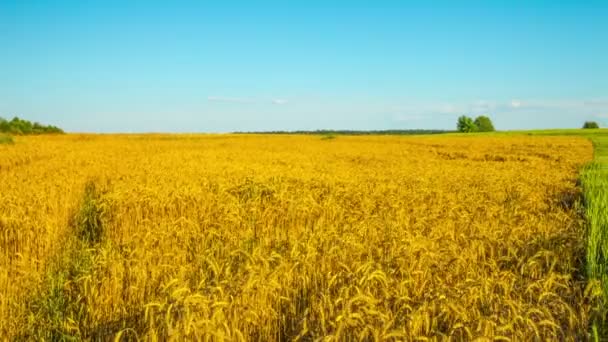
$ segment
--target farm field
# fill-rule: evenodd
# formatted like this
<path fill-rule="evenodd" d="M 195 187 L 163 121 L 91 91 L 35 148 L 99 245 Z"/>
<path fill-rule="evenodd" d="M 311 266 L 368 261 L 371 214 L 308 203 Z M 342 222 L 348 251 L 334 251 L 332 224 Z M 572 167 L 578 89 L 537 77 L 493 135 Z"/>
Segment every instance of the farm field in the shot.
<path fill-rule="evenodd" d="M 576 182 L 580 169 L 593 158 L 592 142 L 577 136 L 536 136 L 506 135 L 397 137 L 391 136 L 333 137 L 274 135 L 63 135 L 59 136 L 14 137 L 14 143 L 0 146 L 0 335 L 12 340 L 111 339 L 174 340 L 194 339 L 229 340 L 389 340 L 442 339 L 469 340 L 481 337 L 498 340 L 586 340 L 595 315 L 602 288 L 585 280 L 585 225 Z"/>

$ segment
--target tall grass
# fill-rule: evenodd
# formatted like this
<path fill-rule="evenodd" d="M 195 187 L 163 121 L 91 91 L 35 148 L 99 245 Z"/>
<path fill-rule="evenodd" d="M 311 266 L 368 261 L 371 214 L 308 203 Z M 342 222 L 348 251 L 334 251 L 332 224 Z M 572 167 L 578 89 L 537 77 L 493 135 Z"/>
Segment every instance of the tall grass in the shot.
<path fill-rule="evenodd" d="M 86 329 L 86 323 L 91 321 L 89 303 L 86 299 L 88 287 L 84 286 L 87 280 L 91 278 L 99 245 L 103 236 L 103 229 L 101 221 L 104 214 L 101 202 L 99 187 L 94 181 L 90 181 L 85 184 L 83 197 L 70 222 L 67 235 L 62 243 L 63 247 L 48 268 L 41 291 L 33 297 L 28 305 L 30 313 L 25 331 L 18 339 L 29 340 L 43 340 L 62 341 L 81 340 L 85 337 L 95 336 L 94 332 Z"/>
<path fill-rule="evenodd" d="M 608 294 L 608 216 L 606 215 L 608 208 L 608 167 L 598 162 L 593 162 L 584 169 L 581 179 L 583 184 L 585 200 L 585 211 L 588 223 L 587 264 L 587 272 L 590 277 L 602 281 L 604 292 Z"/>
<path fill-rule="evenodd" d="M 604 136 L 591 137 L 594 145 L 594 161 L 584 168 L 581 177 L 585 199 L 585 210 L 588 223 L 587 266 L 587 273 L 590 278 L 601 280 L 605 295 L 608 295 L 608 217 L 607 213 L 608 205 L 608 137 Z"/>
<path fill-rule="evenodd" d="M 594 146 L 594 161 L 585 167 L 581 174 L 581 178 L 585 202 L 585 214 L 587 221 L 587 236 L 586 269 L 590 285 L 594 282 L 599 283 L 603 299 L 598 312 L 592 323 L 592 331 L 595 341 L 608 335 L 607 313 L 605 305 L 608 301 L 608 136 L 590 136 Z"/>

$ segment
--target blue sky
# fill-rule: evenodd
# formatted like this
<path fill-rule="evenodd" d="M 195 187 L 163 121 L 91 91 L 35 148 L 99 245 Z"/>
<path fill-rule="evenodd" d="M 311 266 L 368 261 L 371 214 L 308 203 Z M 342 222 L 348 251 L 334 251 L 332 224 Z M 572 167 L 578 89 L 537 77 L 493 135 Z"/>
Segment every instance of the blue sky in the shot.
<path fill-rule="evenodd" d="M 4 1 L 0 2 L 0 116 L 24 118 L 57 125 L 74 132 L 220 132 L 244 130 L 347 129 L 453 129 L 458 115 L 489 114 L 499 129 L 580 127 L 585 120 L 595 120 L 608 126 L 608 1 L 216 1 Z"/>

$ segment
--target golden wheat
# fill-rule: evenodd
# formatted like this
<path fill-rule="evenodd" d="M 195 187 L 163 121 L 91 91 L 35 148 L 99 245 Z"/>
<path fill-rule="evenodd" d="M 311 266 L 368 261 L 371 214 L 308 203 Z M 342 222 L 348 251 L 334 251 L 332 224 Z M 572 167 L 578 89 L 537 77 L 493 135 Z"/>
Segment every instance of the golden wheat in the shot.
<path fill-rule="evenodd" d="M 581 277 L 584 231 L 573 200 L 579 192 L 575 185 L 577 169 L 592 157 L 592 147 L 585 139 L 562 137 L 342 137 L 326 141 L 314 136 L 193 135 L 122 135 L 104 136 L 19 137 L 14 145 L 0 147 L 0 335 L 13 339 L 45 338 L 175 340 L 377 340 L 471 339 L 519 340 L 541 339 L 585 340 L 599 293 Z M 98 228 L 102 237 L 93 239 L 80 234 L 80 226 Z"/>

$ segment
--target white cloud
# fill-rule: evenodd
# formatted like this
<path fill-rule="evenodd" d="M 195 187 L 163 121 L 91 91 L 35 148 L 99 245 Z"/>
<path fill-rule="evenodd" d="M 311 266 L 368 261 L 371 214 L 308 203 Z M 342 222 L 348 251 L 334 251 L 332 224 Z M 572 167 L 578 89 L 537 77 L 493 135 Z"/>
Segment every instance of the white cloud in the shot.
<path fill-rule="evenodd" d="M 543 100 L 534 99 L 525 101 L 519 100 L 512 100 L 507 106 L 500 106 L 499 111 L 503 110 L 508 111 L 519 111 L 542 110 L 551 110 L 564 112 L 572 112 L 589 113 L 590 111 L 599 112 L 604 112 L 608 110 L 608 101 L 600 100 L 574 100 L 570 99 L 556 100 Z"/>
<path fill-rule="evenodd" d="M 467 102 L 420 102 L 380 109 L 382 112 L 386 113 L 395 121 L 407 121 L 420 120 L 445 116 L 452 116 L 467 115 L 471 116 L 484 115 L 498 116 L 505 115 L 514 114 L 518 112 L 524 112 L 532 114 L 551 113 L 580 117 L 595 117 L 608 119 L 608 100 L 598 99 L 589 100 L 581 99 L 514 99 L 506 101 L 478 100 Z"/>
<path fill-rule="evenodd" d="M 510 105 L 511 107 L 516 109 L 522 107 L 522 102 L 520 100 L 512 99 Z"/>
<path fill-rule="evenodd" d="M 272 99 L 272 103 L 276 105 L 283 105 L 288 103 L 288 100 L 284 99 Z"/>

